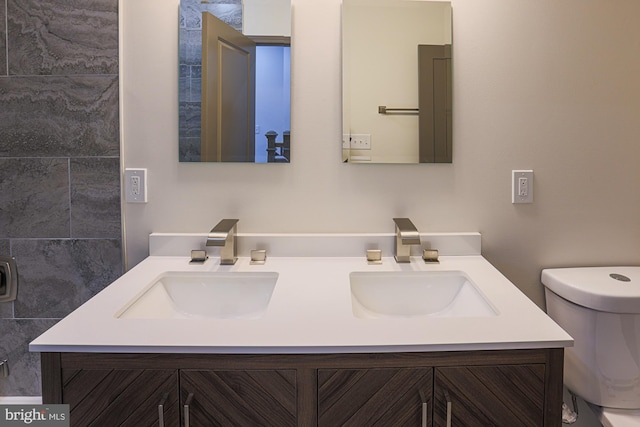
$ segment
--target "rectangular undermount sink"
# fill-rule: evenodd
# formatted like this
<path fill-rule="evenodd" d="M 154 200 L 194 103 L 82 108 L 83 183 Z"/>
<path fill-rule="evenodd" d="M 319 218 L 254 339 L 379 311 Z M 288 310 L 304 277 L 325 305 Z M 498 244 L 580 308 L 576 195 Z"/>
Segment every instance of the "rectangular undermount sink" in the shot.
<path fill-rule="evenodd" d="M 165 272 L 158 277 L 141 293 L 124 306 L 115 316 L 119 318 L 155 319 L 170 318 L 250 319 L 260 319 L 266 311 L 278 278 L 278 273 L 272 272 L 234 272 L 230 273 L 210 272 Z"/>
<path fill-rule="evenodd" d="M 497 312 L 469 277 L 463 271 L 406 271 L 402 272 L 350 272 L 351 301 L 353 314 L 359 318 L 404 318 L 427 317 L 479 317 L 496 316 Z"/>

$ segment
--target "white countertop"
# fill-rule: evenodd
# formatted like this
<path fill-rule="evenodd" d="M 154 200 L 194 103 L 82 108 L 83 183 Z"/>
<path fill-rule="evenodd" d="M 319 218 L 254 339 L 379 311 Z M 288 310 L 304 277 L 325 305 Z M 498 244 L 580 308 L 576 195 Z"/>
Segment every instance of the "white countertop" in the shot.
<path fill-rule="evenodd" d="M 30 350 L 34 352 L 257 353 L 329 353 L 431 351 L 548 348 L 567 347 L 573 344 L 572 338 L 480 255 L 440 256 L 440 264 L 425 264 L 420 257 L 413 257 L 410 264 L 399 264 L 391 257 L 384 257 L 382 265 L 369 265 L 364 257 L 287 257 L 269 256 L 265 265 L 249 265 L 249 257 L 241 257 L 234 266 L 221 266 L 217 257 L 211 257 L 202 265 L 189 264 L 189 256 L 162 256 L 152 255 L 139 264 L 31 343 Z M 266 313 L 259 319 L 141 319 L 117 318 L 116 314 L 130 301 L 138 295 L 161 273 L 166 271 L 229 272 L 277 272 L 279 277 Z M 352 312 L 349 273 L 356 271 L 444 271 L 461 270 L 467 273 L 490 301 L 499 315 L 487 317 L 449 317 L 365 319 L 355 317 Z"/>

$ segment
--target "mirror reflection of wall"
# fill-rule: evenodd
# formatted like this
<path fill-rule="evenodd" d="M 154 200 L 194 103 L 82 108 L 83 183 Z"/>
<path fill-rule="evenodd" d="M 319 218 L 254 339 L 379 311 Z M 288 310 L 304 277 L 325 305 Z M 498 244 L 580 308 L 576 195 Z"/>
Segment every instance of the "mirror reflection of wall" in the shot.
<path fill-rule="evenodd" d="M 452 37 L 451 2 L 403 0 L 342 0 L 343 70 L 343 161 L 351 163 L 396 163 L 451 162 L 451 61 L 450 57 Z M 444 56 L 419 61 L 419 45 L 446 46 L 442 51 Z M 437 136 L 431 143 L 424 141 L 430 132 Z M 426 101 L 437 106 L 434 112 L 424 105 Z M 435 64 L 433 70 L 424 71 L 426 63 Z M 380 114 L 380 106 L 387 106 L 387 114 Z M 432 86 L 425 91 L 427 79 Z"/>
<path fill-rule="evenodd" d="M 290 158 L 290 4 L 289 0 L 229 0 L 224 2 L 201 0 L 180 0 L 180 23 L 179 140 L 179 161 L 184 162 L 220 161 L 265 162 L 288 162 Z M 203 22 L 207 34 L 203 48 Z M 212 25 L 222 25 L 222 29 L 215 28 L 211 33 Z M 255 44 L 255 55 L 252 49 L 247 43 Z M 252 67 L 256 74 L 246 72 Z M 245 35 L 249 42 L 244 42 Z M 246 76 L 238 79 L 238 75 Z"/>

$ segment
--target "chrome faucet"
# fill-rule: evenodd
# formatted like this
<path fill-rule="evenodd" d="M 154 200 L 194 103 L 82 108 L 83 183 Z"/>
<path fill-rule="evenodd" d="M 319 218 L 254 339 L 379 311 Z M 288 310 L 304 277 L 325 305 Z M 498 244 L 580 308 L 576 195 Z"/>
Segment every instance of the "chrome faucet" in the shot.
<path fill-rule="evenodd" d="M 419 245 L 421 244 L 418 230 L 409 218 L 394 218 L 396 235 L 395 250 L 396 254 L 395 255 L 396 262 L 401 263 L 410 263 L 410 250 L 412 245 Z"/>
<path fill-rule="evenodd" d="M 236 263 L 237 259 L 237 246 L 236 242 L 237 230 L 237 225 L 238 219 L 223 219 L 209 232 L 206 243 L 206 246 L 217 246 L 221 247 L 220 256 L 220 265 L 232 265 Z"/>

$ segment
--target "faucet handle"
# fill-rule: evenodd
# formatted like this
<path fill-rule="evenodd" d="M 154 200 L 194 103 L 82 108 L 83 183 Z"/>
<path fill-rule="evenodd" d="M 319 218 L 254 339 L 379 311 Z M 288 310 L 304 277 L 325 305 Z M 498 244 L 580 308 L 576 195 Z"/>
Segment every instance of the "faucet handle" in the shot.
<path fill-rule="evenodd" d="M 266 263 L 267 251 L 263 249 L 259 250 L 251 250 L 251 258 L 250 265 L 263 265 Z"/>
<path fill-rule="evenodd" d="M 208 258 L 208 256 L 205 250 L 191 250 L 191 257 L 190 264 L 203 264 Z"/>
<path fill-rule="evenodd" d="M 439 264 L 439 253 L 437 249 L 424 249 L 423 251 L 423 255 L 422 257 L 425 263 L 430 264 Z"/>
<path fill-rule="evenodd" d="M 368 249 L 366 252 L 367 256 L 367 260 L 368 264 L 375 265 L 383 264 L 382 263 L 382 251 L 379 249 Z"/>

